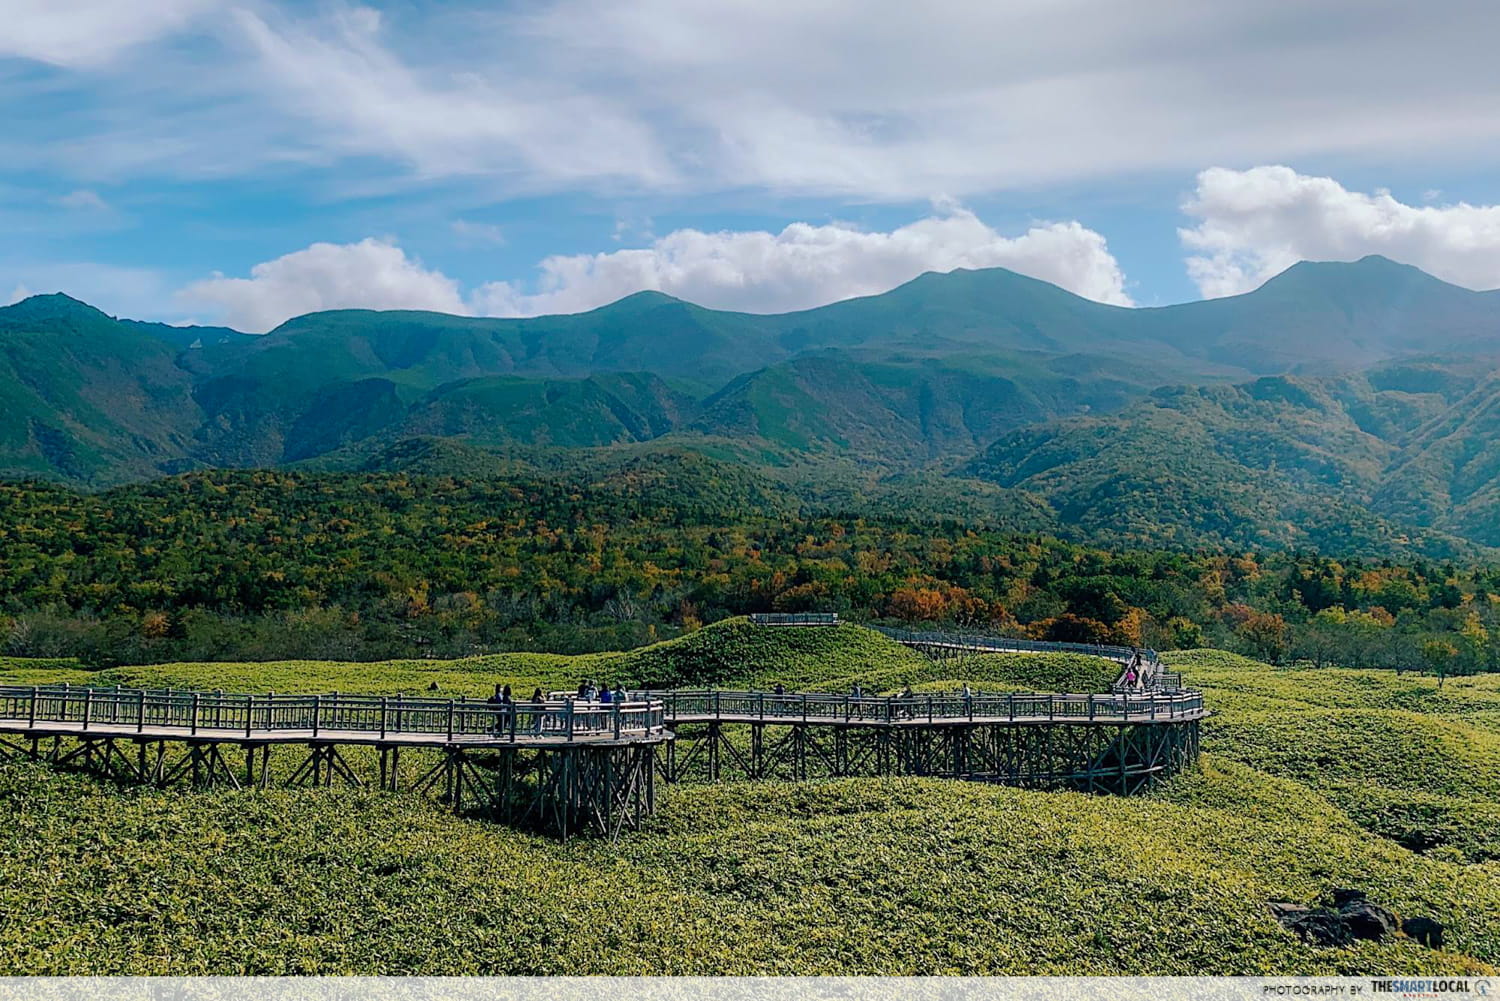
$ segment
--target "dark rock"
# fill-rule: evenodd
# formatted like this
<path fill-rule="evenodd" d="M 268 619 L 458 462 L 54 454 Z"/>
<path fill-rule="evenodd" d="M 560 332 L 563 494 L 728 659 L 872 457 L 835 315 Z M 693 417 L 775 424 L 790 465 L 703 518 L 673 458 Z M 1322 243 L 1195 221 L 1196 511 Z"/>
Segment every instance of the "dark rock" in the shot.
<path fill-rule="evenodd" d="M 1444 942 L 1444 926 L 1434 919 L 1426 917 L 1413 917 L 1405 919 L 1402 923 L 1401 928 L 1403 933 L 1429 948 L 1442 949 Z"/>
<path fill-rule="evenodd" d="M 1366 893 L 1361 890 L 1350 888 L 1336 888 L 1331 891 L 1332 908 L 1341 909 L 1350 904 L 1366 900 Z"/>
<path fill-rule="evenodd" d="M 1363 899 L 1358 899 L 1341 906 L 1338 913 L 1349 932 L 1354 938 L 1375 941 L 1380 941 L 1395 933 L 1397 926 L 1396 917 L 1391 911 L 1379 905 L 1371 903 Z"/>
<path fill-rule="evenodd" d="M 1270 901 L 1268 906 L 1273 916 L 1284 922 L 1289 919 L 1308 912 L 1311 908 L 1306 905 L 1285 901 Z"/>
<path fill-rule="evenodd" d="M 1281 918 L 1283 924 L 1298 935 L 1304 942 L 1322 946 L 1340 946 L 1349 944 L 1354 939 L 1342 913 L 1325 908 L 1317 908 L 1291 914 Z"/>

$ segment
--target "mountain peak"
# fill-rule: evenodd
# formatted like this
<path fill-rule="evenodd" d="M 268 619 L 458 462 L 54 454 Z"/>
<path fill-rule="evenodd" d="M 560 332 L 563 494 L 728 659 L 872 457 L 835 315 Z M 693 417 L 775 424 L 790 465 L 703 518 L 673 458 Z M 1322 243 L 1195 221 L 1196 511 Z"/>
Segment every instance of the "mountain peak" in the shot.
<path fill-rule="evenodd" d="M 20 322 L 93 321 L 114 319 L 96 308 L 64 293 L 59 293 L 33 295 L 11 305 L 0 308 L 0 318 L 11 323 Z"/>
<path fill-rule="evenodd" d="M 1327 288 L 1379 294 L 1382 288 L 1388 292 L 1392 283 L 1403 287 L 1458 288 L 1414 266 L 1398 262 L 1378 254 L 1370 254 L 1353 261 L 1300 261 L 1265 282 L 1262 288 L 1317 285 Z"/>

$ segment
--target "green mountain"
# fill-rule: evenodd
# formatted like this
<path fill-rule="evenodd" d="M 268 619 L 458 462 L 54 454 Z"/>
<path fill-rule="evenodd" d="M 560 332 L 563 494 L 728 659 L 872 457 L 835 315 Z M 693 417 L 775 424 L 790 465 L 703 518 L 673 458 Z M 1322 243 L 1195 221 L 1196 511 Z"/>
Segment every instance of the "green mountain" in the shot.
<path fill-rule="evenodd" d="M 1375 256 L 1351 263 L 1299 264 L 1247 295 L 1146 310 L 1102 305 L 1002 269 L 924 275 L 887 293 L 778 316 L 714 311 L 649 291 L 582 314 L 521 319 L 470 318 L 420 312 L 329 311 L 296 318 L 263 336 L 114 319 L 66 296 L 38 296 L 0 311 L 0 476 L 37 477 L 96 487 L 201 467 L 549 469 L 691 451 L 720 462 L 765 470 L 806 499 L 832 504 L 891 504 L 1130 540 L 1201 545 L 1350 545 L 1445 549 L 1473 542 L 1500 546 L 1500 386 L 1486 357 L 1500 349 L 1500 293 L 1464 290 Z"/>
<path fill-rule="evenodd" d="M 1472 418 L 1473 400 L 1496 392 L 1496 381 L 1483 362 L 1428 362 L 1381 367 L 1359 375 L 1320 378 L 1277 375 L 1234 386 L 1164 388 L 1118 414 L 1047 422 L 1006 434 L 960 472 L 1038 496 L 1051 506 L 1059 523 L 1085 535 L 1131 544 L 1166 541 L 1192 547 L 1314 547 L 1326 550 L 1452 552 L 1471 547 L 1458 536 L 1492 546 L 1498 534 L 1479 527 L 1500 515 L 1500 507 L 1483 505 L 1497 473 L 1494 462 L 1457 463 L 1480 455 L 1467 445 L 1485 437 L 1484 420 Z M 1482 511 L 1448 512 L 1444 506 L 1453 482 L 1461 480 Z M 1428 472 L 1426 481 L 1412 476 L 1413 463 Z"/>
<path fill-rule="evenodd" d="M 118 323 L 96 309 L 62 294 L 33 297 L 0 310 L 0 475 L 48 477 L 88 485 L 144 478 L 170 471 L 187 453 L 188 439 L 198 419 L 190 375 L 175 363 L 176 351 L 164 341 Z"/>

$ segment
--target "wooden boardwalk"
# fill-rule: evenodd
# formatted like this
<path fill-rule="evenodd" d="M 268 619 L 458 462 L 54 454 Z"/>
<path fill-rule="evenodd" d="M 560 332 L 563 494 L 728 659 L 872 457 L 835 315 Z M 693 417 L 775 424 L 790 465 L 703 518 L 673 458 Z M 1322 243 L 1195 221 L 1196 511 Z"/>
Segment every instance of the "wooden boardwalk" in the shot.
<path fill-rule="evenodd" d="M 337 785 L 413 791 L 437 798 L 457 810 L 567 834 L 589 829 L 611 836 L 640 824 L 655 808 L 655 782 L 902 775 L 960 778 L 1038 788 L 1068 788 L 1129 794 L 1196 761 L 1199 722 L 1207 713 L 1200 692 L 1121 692 L 1081 694 L 941 692 L 901 697 L 701 690 L 631 692 L 624 704 L 585 703 L 556 694 L 541 703 L 497 703 L 401 696 L 232 694 L 219 692 L 0 686 L 0 760 L 30 759 L 87 769 L 121 782 L 204 786 Z"/>

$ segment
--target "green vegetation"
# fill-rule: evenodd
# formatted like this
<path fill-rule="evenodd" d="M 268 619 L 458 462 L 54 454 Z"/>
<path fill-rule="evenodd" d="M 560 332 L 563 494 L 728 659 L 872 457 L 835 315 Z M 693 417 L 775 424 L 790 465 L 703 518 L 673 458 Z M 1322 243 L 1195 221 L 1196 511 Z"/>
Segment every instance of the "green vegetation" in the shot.
<path fill-rule="evenodd" d="M 451 816 L 416 796 L 337 790 L 206 792 L 136 790 L 22 764 L 0 767 L 0 925 L 0 973 L 781 973 L 1355 974 L 1489 972 L 1500 963 L 1500 882 L 1493 822 L 1500 810 L 1500 735 L 1467 724 L 1493 715 L 1500 678 L 1398 678 L 1386 671 L 1284 670 L 1220 651 L 1183 651 L 1170 660 L 1206 690 L 1213 710 L 1202 767 L 1136 799 L 1036 793 L 941 780 L 863 780 L 669 787 L 649 829 L 616 842 L 552 840 Z M 104 670 L 92 680 L 254 689 L 419 692 L 436 679 L 445 693 L 484 695 L 495 682 L 571 685 L 578 676 L 825 688 L 957 685 L 956 679 L 1066 691 L 1109 676 L 1109 663 L 1073 656 L 990 655 L 933 662 L 856 626 L 779 630 L 732 620 L 636 651 L 575 656 L 507 654 L 450 662 L 186 664 Z M 1304 945 L 1265 909 L 1268 899 L 1309 900 L 1351 884 L 1404 915 L 1431 915 L 1448 925 L 1447 951 L 1432 952 L 1407 939 L 1330 950 Z M 77 680 L 75 664 L 0 661 L 0 680 Z"/>
<path fill-rule="evenodd" d="M 1004 525 L 904 517 L 808 514 L 774 482 L 691 452 L 656 452 L 561 474 L 459 479 L 439 475 L 236 472 L 193 474 L 91 495 L 39 484 L 0 485 L 0 656 L 76 657 L 93 667 L 175 661 L 448 659 L 517 650 L 577 653 L 635 648 L 749 611 L 830 610 L 856 620 L 881 620 L 1044 639 L 1179 648 L 1214 645 L 1270 661 L 1435 670 L 1462 676 L 1500 668 L 1500 568 L 1483 564 L 1340 560 L 1306 554 L 1223 554 L 1103 549 L 1008 531 Z M 1437 644 L 1448 654 L 1437 663 L 1426 654 Z"/>
<path fill-rule="evenodd" d="M 914 517 L 959 515 L 1098 544 L 1283 550 L 1305 547 L 1341 554 L 1475 558 L 1500 545 L 1500 491 L 1493 359 L 1474 355 L 1500 315 L 1498 302 L 1377 257 L 1350 264 L 1298 265 L 1251 294 L 1144 311 L 1104 306 L 1001 269 L 923 276 L 888 293 L 782 316 L 717 312 L 647 292 L 584 314 L 518 320 L 350 310 L 299 316 L 265 337 L 119 321 L 65 296 L 38 296 L 0 310 L 0 473 L 96 488 L 207 467 L 287 467 L 482 476 L 569 470 L 585 481 L 610 464 L 662 453 L 707 455 L 746 476 L 769 477 L 813 510 L 899 511 Z"/>

